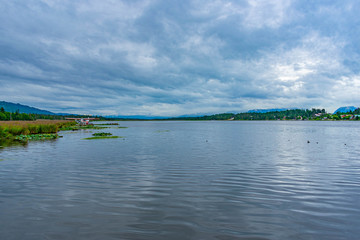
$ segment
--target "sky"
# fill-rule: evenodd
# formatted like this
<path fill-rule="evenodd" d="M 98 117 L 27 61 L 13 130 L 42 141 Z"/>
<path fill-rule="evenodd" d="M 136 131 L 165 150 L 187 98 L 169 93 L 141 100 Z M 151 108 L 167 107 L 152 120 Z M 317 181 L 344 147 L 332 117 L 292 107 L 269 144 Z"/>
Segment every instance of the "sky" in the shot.
<path fill-rule="evenodd" d="M 55 112 L 103 115 L 132 115 L 165 116 L 196 115 L 229 112 L 242 112 L 252 109 L 283 108 L 324 108 L 330 112 L 341 106 L 360 106 L 360 1 L 356 0 L 196 0 L 131 0 L 127 1 L 103 0 L 0 0 L 0 101 L 19 103 Z"/>

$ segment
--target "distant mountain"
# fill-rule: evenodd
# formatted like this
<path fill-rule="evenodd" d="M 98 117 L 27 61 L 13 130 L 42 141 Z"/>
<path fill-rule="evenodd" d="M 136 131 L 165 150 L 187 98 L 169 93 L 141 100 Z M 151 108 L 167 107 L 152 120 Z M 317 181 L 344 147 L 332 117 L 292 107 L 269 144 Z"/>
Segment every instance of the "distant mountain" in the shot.
<path fill-rule="evenodd" d="M 81 116 L 79 114 L 65 113 L 55 113 L 56 115 L 63 116 Z"/>
<path fill-rule="evenodd" d="M 337 109 L 334 113 L 335 114 L 339 112 L 341 113 L 345 113 L 356 110 L 357 108 L 353 106 L 344 106 L 346 107 L 341 107 Z"/>
<path fill-rule="evenodd" d="M 2 101 L 0 101 L 0 108 L 2 107 L 8 112 L 14 112 L 18 111 L 21 113 L 32 113 L 37 114 L 52 115 L 56 115 L 56 114 L 49 111 L 43 110 L 36 108 L 24 105 L 18 103 L 14 103 Z"/>
<path fill-rule="evenodd" d="M 176 118 L 180 118 L 193 117 L 202 117 L 206 115 L 214 115 L 212 114 L 188 114 L 184 115 L 176 116 Z M 174 118 L 172 117 L 167 117 L 170 118 Z"/>
<path fill-rule="evenodd" d="M 160 120 L 167 119 L 171 119 L 175 117 L 171 117 L 167 116 L 168 117 L 162 116 L 157 116 L 139 115 L 111 115 L 109 116 L 104 116 L 107 118 L 125 119 L 130 119 L 135 120 L 133 119 L 146 120 L 157 120 L 162 119 Z M 178 118 L 195 117 L 201 117 L 205 115 L 203 114 L 200 115 L 196 114 L 190 114 L 186 115 L 177 116 L 174 118 Z"/>
<path fill-rule="evenodd" d="M 296 108 L 291 109 L 287 108 L 279 108 L 277 109 L 256 109 L 250 110 L 246 113 L 260 113 L 275 112 L 279 112 L 288 110 L 292 110 Z"/>
<path fill-rule="evenodd" d="M 161 119 L 165 119 L 168 117 L 154 116 L 138 115 L 112 115 L 110 116 L 105 116 L 106 118 L 121 119 L 137 119 L 146 120 Z"/>

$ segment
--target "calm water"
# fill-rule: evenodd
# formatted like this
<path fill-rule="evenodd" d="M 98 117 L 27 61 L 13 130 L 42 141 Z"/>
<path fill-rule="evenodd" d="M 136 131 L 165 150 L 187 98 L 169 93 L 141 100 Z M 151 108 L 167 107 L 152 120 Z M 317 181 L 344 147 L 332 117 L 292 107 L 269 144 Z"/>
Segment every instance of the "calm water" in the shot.
<path fill-rule="evenodd" d="M 92 135 L 90 131 L 72 132 L 62 132 L 63 138 L 53 141 L 29 143 L 26 147 L 17 146 L 0 149 L 0 239 L 201 239 L 358 239 L 360 235 L 360 122 L 215 122 L 119 122 L 128 129 L 111 128 L 106 130 L 125 139 L 81 140 Z"/>

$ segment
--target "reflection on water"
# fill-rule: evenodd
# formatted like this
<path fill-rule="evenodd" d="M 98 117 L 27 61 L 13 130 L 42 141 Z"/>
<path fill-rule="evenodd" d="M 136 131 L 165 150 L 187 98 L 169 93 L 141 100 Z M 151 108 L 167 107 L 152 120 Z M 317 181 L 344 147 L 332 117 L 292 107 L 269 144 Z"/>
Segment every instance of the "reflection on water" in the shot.
<path fill-rule="evenodd" d="M 111 139 L 88 141 L 80 139 L 91 136 L 91 132 L 78 132 L 74 134 L 63 134 L 64 138 L 51 142 L 32 142 L 25 147 L 0 148 L 0 159 L 9 161 L 0 161 L 0 180 L 2 184 L 0 190 L 0 239 L 356 239 L 359 234 L 360 212 L 358 205 L 360 201 L 360 141 L 360 128 L 357 122 L 120 122 L 126 129 L 112 128 L 106 129 L 114 135 L 125 136 L 125 139 Z"/>
<path fill-rule="evenodd" d="M 5 139 L 7 140 L 4 140 L 0 141 L 0 152 L 2 148 L 16 146 L 24 146 L 24 148 L 27 144 L 27 142 L 21 141 L 16 141 Z"/>

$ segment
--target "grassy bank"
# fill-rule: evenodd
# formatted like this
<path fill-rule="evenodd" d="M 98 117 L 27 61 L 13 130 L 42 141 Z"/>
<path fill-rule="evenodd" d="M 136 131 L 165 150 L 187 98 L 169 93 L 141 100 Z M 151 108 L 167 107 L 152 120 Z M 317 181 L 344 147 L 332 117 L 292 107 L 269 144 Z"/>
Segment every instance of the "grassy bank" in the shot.
<path fill-rule="evenodd" d="M 56 138 L 57 134 L 56 133 L 63 128 L 67 128 L 76 124 L 74 121 L 60 120 L 37 120 L 35 121 L 0 121 L 0 142 L 23 141 L 38 139 L 40 139 L 34 135 L 43 134 L 52 134 L 50 138 Z M 24 137 L 28 135 L 30 137 Z"/>

